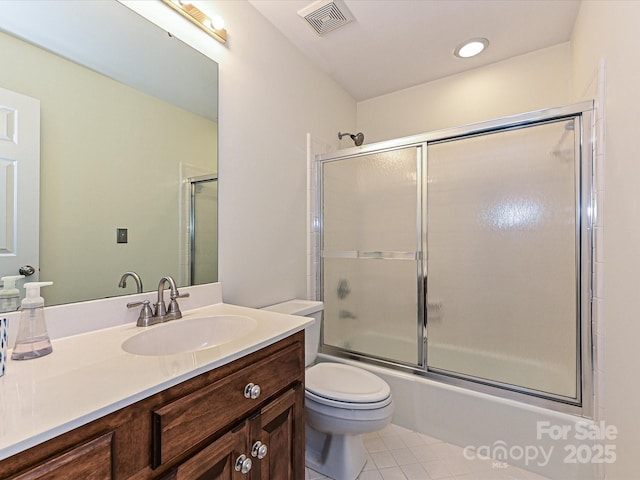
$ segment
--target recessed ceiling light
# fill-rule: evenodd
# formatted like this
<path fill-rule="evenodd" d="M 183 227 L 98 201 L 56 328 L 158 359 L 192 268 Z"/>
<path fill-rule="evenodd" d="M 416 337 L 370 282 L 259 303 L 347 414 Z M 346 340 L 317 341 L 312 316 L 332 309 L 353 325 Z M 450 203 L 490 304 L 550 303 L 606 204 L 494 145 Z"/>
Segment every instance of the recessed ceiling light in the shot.
<path fill-rule="evenodd" d="M 461 44 L 455 49 L 454 54 L 458 57 L 463 58 L 467 58 L 472 57 L 480 53 L 489 45 L 489 41 L 485 38 L 479 38 L 481 37 L 471 39 Z"/>

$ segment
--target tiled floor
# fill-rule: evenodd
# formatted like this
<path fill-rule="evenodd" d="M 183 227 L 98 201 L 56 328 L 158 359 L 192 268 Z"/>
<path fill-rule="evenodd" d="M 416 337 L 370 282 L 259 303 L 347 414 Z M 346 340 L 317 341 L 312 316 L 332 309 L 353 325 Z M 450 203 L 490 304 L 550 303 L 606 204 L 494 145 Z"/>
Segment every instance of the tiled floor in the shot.
<path fill-rule="evenodd" d="M 368 454 L 368 460 L 358 480 L 501 480 L 549 480 L 544 477 L 512 466 L 496 467 L 493 462 L 486 460 L 468 460 L 463 455 L 463 449 L 426 435 L 420 434 L 395 425 L 390 425 L 380 432 L 365 435 L 364 444 Z M 319 480 L 329 478 L 307 468 L 305 480 Z"/>

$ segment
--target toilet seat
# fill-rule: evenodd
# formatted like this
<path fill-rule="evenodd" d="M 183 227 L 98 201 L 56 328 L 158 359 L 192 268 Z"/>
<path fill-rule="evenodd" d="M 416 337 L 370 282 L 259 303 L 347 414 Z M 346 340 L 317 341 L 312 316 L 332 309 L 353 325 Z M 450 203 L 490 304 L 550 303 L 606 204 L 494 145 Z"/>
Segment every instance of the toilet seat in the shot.
<path fill-rule="evenodd" d="M 305 388 L 307 397 L 325 405 L 349 409 L 373 409 L 385 407 L 391 403 L 391 391 L 389 385 L 379 377 L 363 369 L 344 364 L 332 363 L 319 363 L 307 369 L 305 377 Z"/>
<path fill-rule="evenodd" d="M 313 393 L 305 389 L 305 395 L 308 400 L 312 400 L 320 404 L 341 409 L 356 410 L 371 410 L 383 408 L 392 403 L 392 397 L 390 396 L 381 401 L 375 402 L 370 402 L 362 403 L 341 401 L 320 396 Z"/>

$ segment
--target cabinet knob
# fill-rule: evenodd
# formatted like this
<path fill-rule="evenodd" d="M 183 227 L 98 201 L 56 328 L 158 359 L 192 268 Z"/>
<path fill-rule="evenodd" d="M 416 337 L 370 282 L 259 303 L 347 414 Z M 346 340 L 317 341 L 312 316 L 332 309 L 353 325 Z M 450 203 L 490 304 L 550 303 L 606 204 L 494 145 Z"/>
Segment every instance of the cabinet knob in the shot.
<path fill-rule="evenodd" d="M 253 445 L 252 447 L 251 454 L 253 457 L 257 457 L 258 459 L 262 459 L 266 456 L 268 452 L 268 448 L 266 444 L 264 444 L 260 441 L 256 441 Z"/>
<path fill-rule="evenodd" d="M 242 474 L 246 474 L 250 471 L 252 467 L 252 463 L 251 459 L 246 457 L 246 455 L 242 454 L 237 459 L 235 465 L 235 470 L 242 473 Z"/>
<path fill-rule="evenodd" d="M 261 390 L 260 386 L 252 383 L 250 383 L 245 386 L 244 393 L 245 398 L 256 399 L 260 396 Z"/>

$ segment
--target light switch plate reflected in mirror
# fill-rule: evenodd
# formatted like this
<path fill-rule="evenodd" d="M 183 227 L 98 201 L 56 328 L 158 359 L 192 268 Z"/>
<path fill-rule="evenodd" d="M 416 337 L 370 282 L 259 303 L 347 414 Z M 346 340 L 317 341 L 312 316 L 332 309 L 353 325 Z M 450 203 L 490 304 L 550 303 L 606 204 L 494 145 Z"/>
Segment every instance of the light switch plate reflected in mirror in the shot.
<path fill-rule="evenodd" d="M 128 229 L 124 228 L 117 228 L 117 243 L 128 243 Z"/>

